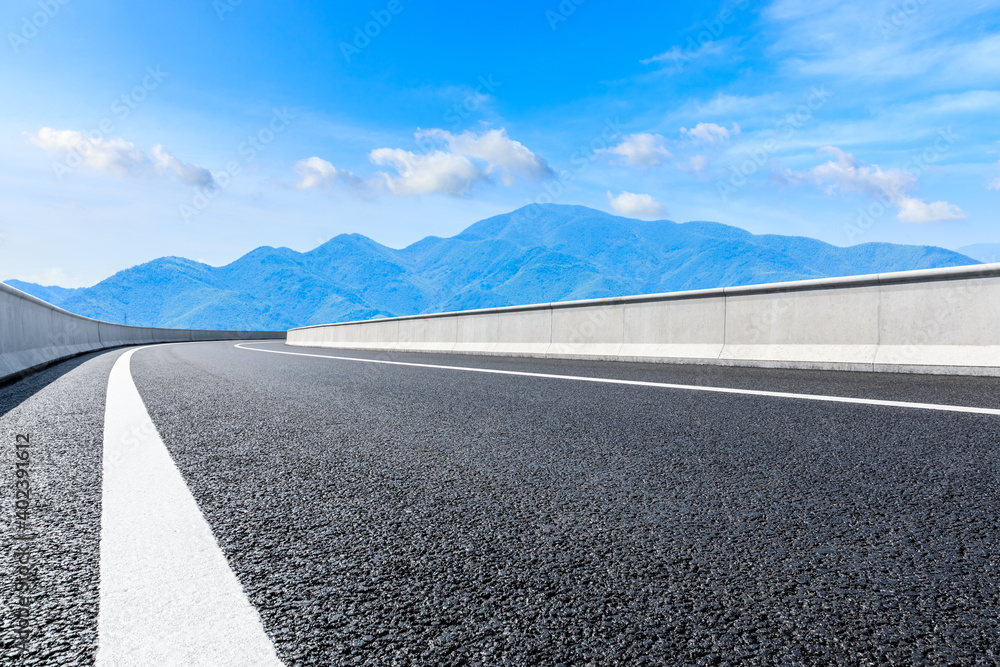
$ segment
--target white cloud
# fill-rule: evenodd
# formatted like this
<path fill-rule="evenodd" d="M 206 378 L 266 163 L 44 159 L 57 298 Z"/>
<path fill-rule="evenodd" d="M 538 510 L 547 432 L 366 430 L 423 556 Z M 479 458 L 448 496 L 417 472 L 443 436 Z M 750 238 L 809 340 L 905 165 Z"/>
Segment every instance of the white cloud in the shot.
<path fill-rule="evenodd" d="M 149 158 L 132 143 L 120 138 L 90 138 L 79 132 L 71 130 L 59 130 L 43 127 L 35 134 L 27 136 L 30 141 L 44 150 L 69 154 L 74 154 L 73 163 L 79 166 L 99 171 L 113 172 L 122 175 L 148 167 L 150 162 Z"/>
<path fill-rule="evenodd" d="M 622 156 L 625 165 L 649 167 L 660 165 L 664 159 L 672 157 L 672 155 L 665 146 L 665 138 L 659 134 L 640 133 L 627 136 L 621 143 L 614 147 L 597 151 Z"/>
<path fill-rule="evenodd" d="M 895 203 L 899 208 L 898 219 L 904 222 L 921 223 L 963 219 L 967 216 L 960 208 L 952 204 L 942 201 L 927 203 L 919 199 L 908 197 L 904 197 Z"/>
<path fill-rule="evenodd" d="M 675 71 L 680 71 L 687 65 L 705 56 L 723 56 L 732 40 L 716 40 L 706 42 L 695 48 L 692 44 L 686 49 L 676 45 L 664 52 L 640 61 L 643 65 L 672 63 Z"/>
<path fill-rule="evenodd" d="M 172 171 L 185 183 L 192 186 L 209 187 L 214 186 L 214 178 L 209 170 L 194 164 L 186 163 L 164 150 L 160 144 L 152 147 L 152 153 L 155 160 L 155 167 L 161 171 Z"/>
<path fill-rule="evenodd" d="M 686 136 L 692 139 L 712 144 L 725 142 L 733 136 L 740 133 L 740 125 L 733 123 L 731 130 L 714 123 L 699 122 L 693 129 L 681 128 L 681 133 Z"/>
<path fill-rule="evenodd" d="M 210 171 L 200 166 L 184 162 L 158 145 L 153 146 L 150 156 L 130 142 L 120 138 L 91 137 L 73 130 L 59 130 L 43 127 L 37 133 L 27 135 L 30 142 L 45 150 L 62 154 L 64 160 L 63 165 L 65 169 L 82 168 L 123 175 L 146 175 L 173 172 L 183 183 L 194 186 L 214 186 L 215 182 Z"/>
<path fill-rule="evenodd" d="M 293 171 L 301 177 L 301 181 L 294 186 L 298 190 L 304 190 L 316 187 L 329 187 L 336 184 L 344 184 L 356 189 L 363 189 L 365 185 L 364 181 L 349 171 L 336 168 L 330 162 L 314 156 L 307 159 L 298 161 L 293 167 Z"/>
<path fill-rule="evenodd" d="M 927 98 L 900 106 L 900 111 L 908 115 L 937 116 L 960 114 L 995 113 L 1000 111 L 1000 91 L 986 90 L 969 90 L 958 93 L 937 95 L 931 98 Z"/>
<path fill-rule="evenodd" d="M 546 161 L 519 142 L 509 138 L 504 128 L 500 128 L 477 134 L 469 130 L 457 136 L 443 129 L 422 130 L 415 133 L 415 139 L 427 149 L 421 154 L 397 148 L 379 148 L 370 152 L 369 158 L 375 165 L 391 167 L 397 174 L 378 172 L 386 187 L 395 194 L 417 194 L 440 193 L 455 196 L 465 196 L 476 182 L 491 182 L 496 175 L 504 185 L 511 186 L 518 180 L 541 180 L 553 174 Z"/>
<path fill-rule="evenodd" d="M 880 2 L 854 3 L 837 0 L 817 0 L 807 3 L 796 0 L 775 0 L 762 10 L 761 18 L 767 30 L 778 36 L 770 48 L 770 58 L 785 70 L 814 79 L 818 77 L 842 77 L 855 86 L 866 85 L 882 86 L 889 82 L 912 83 L 925 92 L 930 86 L 993 85 L 996 79 L 995 63 L 1000 56 L 1000 35 L 967 28 L 991 20 L 998 3 L 994 0 L 960 3 L 915 2 L 906 7 Z"/>
<path fill-rule="evenodd" d="M 429 138 L 444 142 L 451 153 L 469 158 L 481 160 L 484 164 L 485 173 L 498 173 L 505 185 L 512 185 L 516 176 L 529 180 L 538 180 L 552 175 L 552 171 L 545 161 L 519 142 L 511 139 L 507 135 L 504 128 L 487 131 L 480 135 L 467 131 L 458 135 L 439 129 L 419 131 L 415 135 L 418 140 Z"/>
<path fill-rule="evenodd" d="M 656 217 L 666 214 L 666 208 L 649 194 L 639 194 L 627 192 L 622 192 L 619 196 L 614 196 L 611 191 L 607 191 L 607 197 L 611 208 L 616 212 L 622 215 L 645 217 Z"/>
<path fill-rule="evenodd" d="M 876 199 L 884 199 L 898 208 L 898 219 L 904 222 L 918 223 L 962 219 L 967 215 L 958 207 L 943 201 L 927 203 L 910 195 L 917 183 L 915 176 L 899 168 L 883 170 L 878 165 L 867 165 L 859 161 L 852 155 L 832 146 L 826 146 L 819 151 L 833 155 L 834 159 L 807 171 L 797 172 L 786 170 L 780 174 L 790 183 L 810 182 L 822 187 L 829 195 L 838 192 L 858 192 Z"/>
<path fill-rule="evenodd" d="M 467 157 L 441 151 L 436 151 L 423 155 L 400 149 L 381 148 L 371 151 L 370 158 L 375 165 L 393 167 L 399 175 L 394 177 L 384 172 L 379 172 L 389 190 L 395 194 L 413 195 L 418 194 L 440 193 L 455 196 L 466 195 L 474 182 L 487 179 L 487 173 Z"/>

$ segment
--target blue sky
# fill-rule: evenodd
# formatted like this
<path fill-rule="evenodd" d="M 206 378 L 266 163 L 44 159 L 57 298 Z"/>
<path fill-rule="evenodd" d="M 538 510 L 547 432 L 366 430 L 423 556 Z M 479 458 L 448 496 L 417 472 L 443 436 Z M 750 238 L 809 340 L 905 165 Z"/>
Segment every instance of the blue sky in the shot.
<path fill-rule="evenodd" d="M 0 128 L 0 277 L 71 286 L 91 285 L 115 271 L 166 254 L 223 264 L 262 244 L 307 250 L 340 233 L 359 232 L 397 248 L 429 235 L 450 236 L 477 220 L 536 201 L 581 204 L 633 217 L 718 221 L 762 233 L 808 235 L 839 245 L 884 241 L 946 246 L 1000 242 L 1000 66 L 1000 0 L 951 3 L 932 1 L 610 3 L 597 0 L 462 3 L 395 0 L 344 3 L 247 0 L 179 0 L 162 4 L 99 0 L 8 0 L 0 11 L 0 81 L 5 92 Z"/>

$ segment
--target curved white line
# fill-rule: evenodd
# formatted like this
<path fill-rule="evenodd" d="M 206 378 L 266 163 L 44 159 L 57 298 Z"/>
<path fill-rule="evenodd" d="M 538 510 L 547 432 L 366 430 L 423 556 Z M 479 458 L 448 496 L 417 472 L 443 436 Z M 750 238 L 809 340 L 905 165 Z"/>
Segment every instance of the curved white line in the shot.
<path fill-rule="evenodd" d="M 493 374 L 566 380 L 610 384 L 663 388 L 667 389 L 756 396 L 837 403 L 866 405 L 1000 416 L 1000 409 L 910 402 L 848 397 L 780 392 L 760 390 L 677 384 L 632 380 L 539 373 L 483 368 L 452 366 L 370 359 L 253 348 L 241 343 L 233 347 L 250 351 L 347 361 Z"/>
<path fill-rule="evenodd" d="M 97 666 L 102 667 L 134 665 L 282 665 L 253 605 L 248 599 L 150 418 L 130 373 L 130 357 L 142 347 L 127 350 L 116 362 L 109 376 L 104 429 Z"/>

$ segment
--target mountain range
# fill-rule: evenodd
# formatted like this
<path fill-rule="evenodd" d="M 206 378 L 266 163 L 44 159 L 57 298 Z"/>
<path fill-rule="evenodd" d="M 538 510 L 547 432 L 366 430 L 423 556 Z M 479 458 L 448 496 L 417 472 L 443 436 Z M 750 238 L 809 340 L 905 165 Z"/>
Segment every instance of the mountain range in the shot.
<path fill-rule="evenodd" d="M 940 247 L 869 243 L 843 248 L 805 237 L 755 235 L 739 228 L 712 222 L 645 221 L 618 217 L 583 206 L 533 205 L 480 221 L 452 238 L 427 237 L 403 249 L 391 249 L 359 234 L 342 234 L 308 252 L 261 246 L 226 266 L 215 267 L 179 257 L 165 257 L 118 272 L 92 287 L 71 289 L 10 280 L 6 283 L 77 314 L 113 322 L 147 326 L 216 329 L 282 330 L 298 326 L 381 317 L 535 303 L 975 264 L 975 259 Z"/>

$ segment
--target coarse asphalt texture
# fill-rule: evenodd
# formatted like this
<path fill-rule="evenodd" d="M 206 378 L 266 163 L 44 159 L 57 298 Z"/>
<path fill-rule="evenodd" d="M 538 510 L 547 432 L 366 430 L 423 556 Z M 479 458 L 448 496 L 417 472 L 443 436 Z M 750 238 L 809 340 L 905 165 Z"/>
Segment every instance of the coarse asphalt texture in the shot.
<path fill-rule="evenodd" d="M 99 601 L 99 557 L 103 423 L 107 378 L 120 350 L 84 356 L 56 365 L 0 389 L 0 434 L 3 456 L 0 466 L 0 620 L 0 665 L 92 665 L 97 646 L 97 617 Z M 28 464 L 30 491 L 27 530 L 21 530 L 15 519 L 15 458 L 17 434 L 30 437 Z M 18 584 L 28 586 L 28 652 L 21 651 L 15 629 L 20 610 Z M 28 576 L 17 576 L 15 556 L 26 543 Z"/>
<path fill-rule="evenodd" d="M 149 413 L 281 657 L 287 665 L 997 664 L 1000 660 L 1000 493 L 997 482 L 1000 417 L 490 374 L 255 352 L 225 342 L 154 346 L 133 356 L 132 373 Z M 80 358 L 0 389 L 0 415 L 6 452 L 14 452 L 14 434 L 29 429 L 38 443 L 34 526 L 43 538 L 39 553 L 39 591 L 29 664 L 86 664 L 96 647 L 102 422 L 107 375 L 120 350 Z M 1000 408 L 1000 379 L 824 372 L 321 350 L 257 341 L 245 346 L 276 351 L 983 407 Z M 13 500 L 13 454 L 3 468 L 3 584 L 7 588 Z M 8 591 L 4 589 L 3 655 L 11 655 Z"/>

